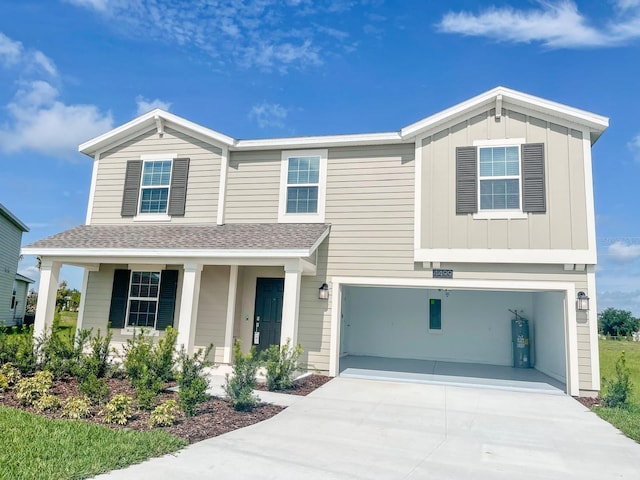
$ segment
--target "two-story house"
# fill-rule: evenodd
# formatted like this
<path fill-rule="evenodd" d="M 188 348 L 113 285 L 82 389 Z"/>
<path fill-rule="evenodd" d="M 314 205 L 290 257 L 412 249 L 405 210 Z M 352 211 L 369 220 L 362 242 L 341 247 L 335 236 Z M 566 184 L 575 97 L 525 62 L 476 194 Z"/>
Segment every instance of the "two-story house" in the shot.
<path fill-rule="evenodd" d="M 26 305 L 26 297 L 29 283 L 34 281 L 17 273 L 22 238 L 22 234 L 29 231 L 28 227 L 4 206 L 0 203 L 0 325 L 10 326 L 22 322 Z"/>
<path fill-rule="evenodd" d="M 43 256 L 39 303 L 35 323 L 37 333 L 52 322 L 60 265 L 69 264 L 85 267 L 79 327 L 105 329 L 109 323 L 116 341 L 124 341 L 139 326 L 158 334 L 170 324 L 179 330 L 179 343 L 190 350 L 213 343 L 216 362 L 229 363 L 234 339 L 263 348 L 290 340 L 302 346 L 307 366 L 334 375 L 361 360 L 395 362 L 394 369 L 404 369 L 402 359 L 471 367 L 479 365 L 506 368 L 513 365 L 512 311 L 529 320 L 527 364 L 562 384 L 571 396 L 599 391 L 595 272 L 596 252 L 591 147 L 608 125 L 608 118 L 501 87 L 496 88 L 397 131 L 387 133 L 238 140 L 158 109 L 80 145 L 80 151 L 94 159 L 86 224 L 31 244 L 22 251 Z"/>

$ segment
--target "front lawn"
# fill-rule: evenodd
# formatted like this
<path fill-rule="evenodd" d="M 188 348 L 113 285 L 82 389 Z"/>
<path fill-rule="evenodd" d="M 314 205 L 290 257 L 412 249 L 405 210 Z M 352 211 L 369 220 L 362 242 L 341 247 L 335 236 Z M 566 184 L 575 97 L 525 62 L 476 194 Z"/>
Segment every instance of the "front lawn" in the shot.
<path fill-rule="evenodd" d="M 173 452 L 185 446 L 187 441 L 159 430 L 143 432 L 121 429 L 117 430 L 82 421 L 54 420 L 16 409 L 0 406 L 0 430 L 2 437 L 0 452 L 0 479 L 81 479 L 143 461 L 148 458 Z"/>

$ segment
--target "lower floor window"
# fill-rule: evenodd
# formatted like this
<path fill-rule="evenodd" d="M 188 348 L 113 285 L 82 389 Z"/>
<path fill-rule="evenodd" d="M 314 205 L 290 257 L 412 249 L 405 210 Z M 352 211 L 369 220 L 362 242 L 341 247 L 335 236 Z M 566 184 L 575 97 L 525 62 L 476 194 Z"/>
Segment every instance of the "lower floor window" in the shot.
<path fill-rule="evenodd" d="M 160 272 L 142 272 L 132 271 L 131 276 L 128 304 L 127 325 L 132 326 L 155 328 L 158 310 L 158 304 L 160 281 Z"/>

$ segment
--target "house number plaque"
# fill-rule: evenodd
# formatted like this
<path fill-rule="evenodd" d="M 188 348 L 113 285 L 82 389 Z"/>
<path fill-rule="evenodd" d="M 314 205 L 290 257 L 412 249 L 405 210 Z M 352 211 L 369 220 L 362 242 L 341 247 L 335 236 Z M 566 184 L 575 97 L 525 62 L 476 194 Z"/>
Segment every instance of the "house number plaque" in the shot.
<path fill-rule="evenodd" d="M 433 278 L 438 278 L 449 279 L 453 278 L 453 270 L 449 269 L 433 269 Z"/>

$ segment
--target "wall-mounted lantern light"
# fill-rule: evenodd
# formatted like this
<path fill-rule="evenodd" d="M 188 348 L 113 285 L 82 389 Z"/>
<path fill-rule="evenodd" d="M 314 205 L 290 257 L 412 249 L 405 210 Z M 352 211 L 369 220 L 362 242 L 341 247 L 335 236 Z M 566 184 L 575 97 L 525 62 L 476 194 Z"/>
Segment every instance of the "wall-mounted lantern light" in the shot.
<path fill-rule="evenodd" d="M 579 291 L 577 295 L 576 307 L 577 311 L 588 311 L 589 309 L 589 297 L 583 291 Z"/>
<path fill-rule="evenodd" d="M 327 283 L 324 283 L 320 286 L 318 294 L 318 298 L 322 300 L 328 300 L 329 296 L 329 288 Z"/>

